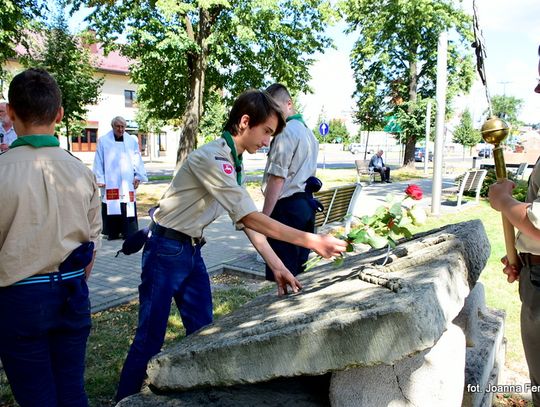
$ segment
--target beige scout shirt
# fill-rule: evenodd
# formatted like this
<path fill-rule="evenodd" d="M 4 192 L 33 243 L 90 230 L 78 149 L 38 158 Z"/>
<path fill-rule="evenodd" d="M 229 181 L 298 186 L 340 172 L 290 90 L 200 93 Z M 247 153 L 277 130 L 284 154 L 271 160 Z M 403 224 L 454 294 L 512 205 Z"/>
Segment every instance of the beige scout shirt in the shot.
<path fill-rule="evenodd" d="M 311 130 L 306 127 L 301 121 L 292 119 L 288 122 L 283 132 L 274 137 L 271 145 L 263 178 L 262 189 L 265 190 L 267 184 L 268 176 L 272 175 L 285 178 L 285 182 L 279 198 L 284 198 L 305 190 L 305 184 L 307 179 L 311 176 L 315 176 L 317 165 L 317 158 L 319 145 Z"/>
<path fill-rule="evenodd" d="M 190 154 L 175 176 L 159 203 L 159 207 L 154 214 L 154 219 L 162 226 L 174 229 L 193 237 L 202 237 L 204 228 L 222 214 L 225 209 L 236 224 L 245 216 L 258 210 L 246 189 L 238 185 L 231 152 L 224 139 L 220 138 L 205 145 Z"/>
<path fill-rule="evenodd" d="M 20 146 L 0 155 L 0 172 L 2 181 L 0 185 L 0 287 L 8 286 L 29 276 L 57 271 L 60 263 L 82 242 L 93 241 L 97 250 L 100 246 L 101 218 L 100 194 L 93 173 L 79 160 L 60 148 L 56 147 L 35 148 L 30 146 Z"/>
<path fill-rule="evenodd" d="M 539 193 L 540 189 L 540 159 L 536 164 L 530 177 L 527 198 L 526 202 L 532 203 L 531 205 L 527 210 L 527 215 L 532 224 L 538 229 L 540 229 L 540 197 Z M 519 253 L 530 253 L 540 255 L 540 241 L 532 238 L 518 231 L 516 238 L 516 248 Z"/>

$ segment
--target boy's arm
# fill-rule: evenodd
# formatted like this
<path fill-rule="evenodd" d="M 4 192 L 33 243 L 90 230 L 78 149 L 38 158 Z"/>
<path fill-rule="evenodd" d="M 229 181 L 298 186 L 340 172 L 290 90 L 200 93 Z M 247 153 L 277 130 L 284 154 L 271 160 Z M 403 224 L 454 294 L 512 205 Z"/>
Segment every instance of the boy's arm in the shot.
<path fill-rule="evenodd" d="M 270 216 L 281 193 L 285 182 L 285 178 L 280 177 L 272 175 L 269 175 L 266 188 L 264 192 L 265 199 L 262 211 L 265 215 Z"/>
<path fill-rule="evenodd" d="M 506 180 L 504 181 L 500 181 L 490 186 L 488 195 L 490 203 L 493 209 L 499 211 L 519 230 L 523 233 L 534 239 L 540 239 L 540 230 L 535 227 L 528 216 L 528 210 L 531 204 L 518 201 L 512 196 L 512 191 L 515 185 L 513 182 Z"/>
<path fill-rule="evenodd" d="M 346 250 L 347 242 L 328 235 L 321 235 L 304 232 L 294 228 L 285 225 L 272 219 L 263 213 L 257 212 L 250 212 L 239 221 L 246 227 L 252 229 L 268 237 L 290 243 L 297 246 L 301 246 L 313 250 L 324 258 L 334 257 L 339 255 Z"/>
<path fill-rule="evenodd" d="M 255 231 L 245 227 L 243 230 L 246 234 L 254 246 L 261 255 L 274 274 L 274 277 L 278 287 L 278 295 L 283 295 L 288 293 L 288 286 L 290 286 L 293 293 L 297 293 L 302 287 L 300 283 L 285 266 L 270 246 L 265 236 Z"/>

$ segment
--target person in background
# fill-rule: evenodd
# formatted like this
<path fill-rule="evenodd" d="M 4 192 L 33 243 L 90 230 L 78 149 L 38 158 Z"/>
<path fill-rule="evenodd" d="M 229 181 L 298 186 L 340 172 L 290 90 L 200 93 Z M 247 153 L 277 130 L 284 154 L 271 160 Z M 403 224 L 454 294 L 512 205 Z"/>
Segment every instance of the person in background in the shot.
<path fill-rule="evenodd" d="M 163 343 L 172 300 L 176 302 L 187 336 L 212 322 L 212 298 L 209 278 L 201 253 L 204 229 L 226 210 L 238 229 L 243 230 L 254 246 L 273 271 L 280 295 L 286 294 L 289 286 L 294 293 L 301 289 L 300 284 L 270 247 L 265 236 L 310 248 L 326 258 L 338 255 L 346 249 L 346 242 L 333 237 L 302 232 L 282 224 L 259 212 L 246 189 L 242 187 L 243 172 L 242 157 L 243 152 L 255 153 L 257 149 L 269 145 L 271 137 L 279 133 L 285 125 L 280 109 L 270 95 L 264 91 L 252 90 L 241 94 L 234 103 L 221 137 L 190 153 L 174 177 L 159 203 L 142 256 L 142 271 L 139 289 L 139 315 L 137 331 L 123 367 L 116 397 L 117 401 L 140 391 L 145 376 L 148 360 L 159 352 Z"/>
<path fill-rule="evenodd" d="M 301 114 L 296 113 L 290 94 L 284 85 L 276 83 L 265 89 L 274 98 L 284 114 L 286 127 L 271 143 L 263 179 L 262 186 L 265 198 L 262 212 L 274 219 L 284 224 L 299 230 L 313 233 L 315 229 L 315 210 L 309 203 L 310 195 L 306 191 L 306 181 L 316 174 L 319 145 L 311 130 L 306 125 Z M 308 259 L 310 249 L 288 243 L 280 240 L 268 239 L 270 246 L 293 275 L 297 275 L 306 269 L 304 265 Z M 266 279 L 271 281 L 275 280 L 271 269 L 267 264 L 266 269 Z"/>
<path fill-rule="evenodd" d="M 492 207 L 503 214 L 518 230 L 515 241 L 515 245 L 522 263 L 515 265 L 509 265 L 506 256 L 501 260 L 505 267 L 502 271 L 506 274 L 509 284 L 519 279 L 519 293 L 522 304 L 520 321 L 522 340 L 531 381 L 533 402 L 536 407 L 540 407 L 540 391 L 538 391 L 540 384 L 540 160 L 538 160 L 530 176 L 527 197 L 525 202 L 518 202 L 512 195 L 512 191 L 515 186 L 513 182 L 508 180 L 500 181 L 490 186 L 488 197 Z M 540 80 L 533 91 L 540 94 Z M 538 67 L 538 72 L 540 76 L 540 45 L 538 51 L 539 60 Z"/>
<path fill-rule="evenodd" d="M 93 169 L 97 179 L 98 186 L 104 189 L 102 200 L 103 234 L 108 236 L 108 240 L 125 239 L 136 232 L 138 228 L 136 205 L 136 190 L 140 183 L 148 180 L 139 148 L 138 138 L 126 132 L 126 120 L 118 116 L 111 120 L 112 130 L 98 139 Z"/>
<path fill-rule="evenodd" d="M 0 203 L 2 210 L 0 218 L 0 357 L 15 399 L 21 407 L 87 406 L 88 402 L 84 387 L 85 352 L 91 325 L 90 304 L 86 279 L 90 275 L 96 251 L 100 244 L 101 223 L 99 190 L 93 173 L 78 159 L 59 147 L 59 141 L 54 135 L 55 125 L 61 121 L 63 114 L 61 94 L 57 83 L 45 70 L 29 69 L 15 76 L 9 86 L 7 112 L 19 136 L 11 145 L 10 149 L 0 156 L 0 172 L 2 176 Z"/>
<path fill-rule="evenodd" d="M 7 113 L 7 102 L 0 102 L 0 153 L 4 152 L 8 150 L 10 146 L 17 137 L 14 129 L 13 124 Z"/>
<path fill-rule="evenodd" d="M 373 168 L 374 171 L 380 173 L 381 178 L 381 182 L 391 183 L 390 178 L 390 168 L 386 166 L 382 157 L 383 153 L 382 149 L 372 156 L 369 164 L 369 168 Z"/>

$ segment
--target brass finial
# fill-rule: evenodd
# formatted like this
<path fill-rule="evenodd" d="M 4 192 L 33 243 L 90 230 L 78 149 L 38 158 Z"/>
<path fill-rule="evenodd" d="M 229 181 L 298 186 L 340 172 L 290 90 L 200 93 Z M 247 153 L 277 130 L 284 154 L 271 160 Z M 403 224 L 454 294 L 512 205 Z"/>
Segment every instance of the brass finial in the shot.
<path fill-rule="evenodd" d="M 492 144 L 496 147 L 508 136 L 509 132 L 509 127 L 505 121 L 495 116 L 490 116 L 482 126 L 481 131 L 482 137 L 486 143 Z"/>

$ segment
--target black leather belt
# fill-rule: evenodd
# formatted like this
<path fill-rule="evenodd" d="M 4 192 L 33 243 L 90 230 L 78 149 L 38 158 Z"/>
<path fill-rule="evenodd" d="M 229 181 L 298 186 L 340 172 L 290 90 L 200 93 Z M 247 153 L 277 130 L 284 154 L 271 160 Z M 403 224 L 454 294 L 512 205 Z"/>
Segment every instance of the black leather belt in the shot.
<path fill-rule="evenodd" d="M 519 255 L 521 259 L 523 264 L 528 265 L 540 265 L 540 255 L 537 255 L 529 253 L 520 253 Z"/>
<path fill-rule="evenodd" d="M 195 238 L 176 230 L 158 225 L 160 224 L 153 223 L 150 229 L 155 235 L 182 242 L 190 242 L 194 246 L 198 245 L 202 247 L 206 242 L 204 238 Z"/>

